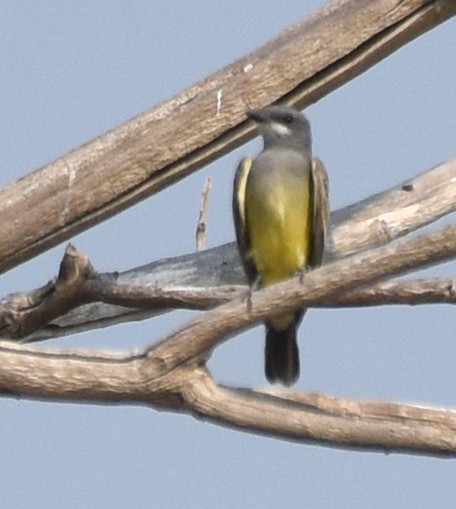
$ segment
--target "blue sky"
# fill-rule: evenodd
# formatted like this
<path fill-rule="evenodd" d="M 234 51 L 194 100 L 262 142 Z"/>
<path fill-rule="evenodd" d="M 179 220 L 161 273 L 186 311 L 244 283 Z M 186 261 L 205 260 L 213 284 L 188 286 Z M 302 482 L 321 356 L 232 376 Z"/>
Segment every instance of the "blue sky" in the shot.
<path fill-rule="evenodd" d="M 165 507 L 229 508 L 234 507 L 416 508 L 453 506 L 456 494 L 453 461 L 427 458 L 350 452 L 279 441 L 220 428 L 186 416 L 163 413 L 140 407 L 111 407 L 49 403 L 2 399 L 0 403 L 2 430 L 0 437 L 0 505 L 1 509 Z M 263 43 L 323 3 L 319 1 L 251 2 L 237 0 L 178 2 L 115 1 L 41 2 L 4 0 L 0 5 L 0 107 L 2 168 L 0 186 L 9 183 L 183 89 Z M 414 41 L 366 73 L 311 106 L 307 112 L 313 126 L 314 152 L 324 160 L 330 174 L 332 207 L 336 209 L 394 185 L 455 156 L 456 108 L 455 94 L 456 76 L 452 48 L 456 47 L 456 23 L 454 19 Z M 391 307 L 362 310 L 311 310 L 300 328 L 302 375 L 297 388 L 345 396 L 392 399 L 456 406 L 454 312 L 450 306 L 425 306 L 417 308 Z M 256 139 L 185 180 L 72 240 L 78 249 L 88 254 L 98 271 L 122 270 L 157 259 L 194 251 L 194 234 L 204 180 L 209 174 L 214 181 L 209 207 L 208 242 L 211 247 L 234 239 L 230 206 L 230 185 L 238 159 L 261 149 Z M 216 351 L 209 365 L 217 380 L 237 385 L 263 386 L 263 329 L 258 327 L 228 342 Z M 51 342 L 54 347 L 107 347 L 126 350 L 149 344 L 193 315 L 189 312 L 178 312 L 145 322 L 125 325 Z M 56 273 L 64 248 L 64 244 L 0 277 L 0 296 L 41 285 Z M 453 262 L 429 273 L 454 275 Z"/>

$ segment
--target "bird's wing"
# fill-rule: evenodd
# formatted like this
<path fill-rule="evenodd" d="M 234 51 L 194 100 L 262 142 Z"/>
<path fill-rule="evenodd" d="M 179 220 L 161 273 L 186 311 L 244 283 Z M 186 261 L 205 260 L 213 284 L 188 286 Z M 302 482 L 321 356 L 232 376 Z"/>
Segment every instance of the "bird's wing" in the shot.
<path fill-rule="evenodd" d="M 253 162 L 251 158 L 246 157 L 241 160 L 238 166 L 235 174 L 232 203 L 235 229 L 239 253 L 247 276 L 250 283 L 254 282 L 257 276 L 257 272 L 249 254 L 250 250 L 250 240 L 248 236 L 246 224 L 245 201 L 245 194 L 247 181 Z"/>
<path fill-rule="evenodd" d="M 311 165 L 311 184 L 314 192 L 310 194 L 313 196 L 313 225 L 312 230 L 313 234 L 312 251 L 309 266 L 314 267 L 319 266 L 323 260 L 325 245 L 329 227 L 330 217 L 329 194 L 329 186 L 327 172 L 321 160 L 314 158 Z"/>

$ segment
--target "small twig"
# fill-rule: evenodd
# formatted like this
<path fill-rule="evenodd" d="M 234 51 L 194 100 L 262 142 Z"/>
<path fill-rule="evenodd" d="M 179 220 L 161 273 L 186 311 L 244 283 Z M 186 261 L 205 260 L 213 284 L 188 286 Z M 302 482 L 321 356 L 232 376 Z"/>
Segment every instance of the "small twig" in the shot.
<path fill-rule="evenodd" d="M 198 220 L 196 232 L 196 248 L 198 252 L 205 250 L 207 245 L 206 238 L 207 224 L 207 220 L 208 200 L 211 188 L 211 178 L 207 176 L 201 197 L 199 217 Z"/>

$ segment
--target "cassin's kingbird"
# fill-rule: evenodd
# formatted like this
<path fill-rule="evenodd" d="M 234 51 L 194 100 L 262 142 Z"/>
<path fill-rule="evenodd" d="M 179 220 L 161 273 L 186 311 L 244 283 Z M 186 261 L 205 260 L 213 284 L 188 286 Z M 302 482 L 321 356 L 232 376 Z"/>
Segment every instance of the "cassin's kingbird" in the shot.
<path fill-rule="evenodd" d="M 240 162 L 235 175 L 233 198 L 233 212 L 237 241 L 241 258 L 249 283 L 253 288 L 271 285 L 322 263 L 325 236 L 329 217 L 326 171 L 319 159 L 312 159 L 310 123 L 299 111 L 288 107 L 272 106 L 263 109 L 247 111 L 247 116 L 256 122 L 258 131 L 263 136 L 264 150 L 253 160 L 247 156 Z M 270 382 L 280 382 L 287 386 L 292 385 L 299 376 L 299 355 L 296 337 L 298 327 L 306 310 L 301 309 L 295 312 L 270 316 L 266 322 L 265 375 Z"/>

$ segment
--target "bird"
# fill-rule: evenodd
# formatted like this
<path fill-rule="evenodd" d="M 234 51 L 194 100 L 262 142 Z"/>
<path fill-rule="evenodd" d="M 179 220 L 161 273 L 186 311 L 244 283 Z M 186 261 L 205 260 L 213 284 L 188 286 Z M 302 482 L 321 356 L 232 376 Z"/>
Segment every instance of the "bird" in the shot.
<path fill-rule="evenodd" d="M 262 137 L 264 145 L 263 150 L 254 158 L 246 157 L 241 160 L 235 174 L 232 199 L 233 215 L 238 250 L 251 291 L 271 285 L 299 274 L 304 275 L 309 269 L 319 266 L 323 261 L 325 241 L 329 222 L 328 178 L 324 165 L 319 159 L 312 157 L 311 127 L 307 118 L 299 111 L 291 107 L 274 105 L 247 111 L 247 117 L 255 122 L 257 131 Z M 297 330 L 307 309 L 303 308 L 294 311 L 270 315 L 265 322 L 266 333 L 265 352 L 265 376 L 270 383 L 280 383 L 287 387 L 293 385 L 299 377 L 300 372 Z"/>

